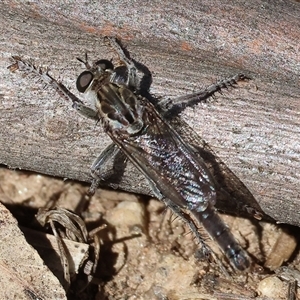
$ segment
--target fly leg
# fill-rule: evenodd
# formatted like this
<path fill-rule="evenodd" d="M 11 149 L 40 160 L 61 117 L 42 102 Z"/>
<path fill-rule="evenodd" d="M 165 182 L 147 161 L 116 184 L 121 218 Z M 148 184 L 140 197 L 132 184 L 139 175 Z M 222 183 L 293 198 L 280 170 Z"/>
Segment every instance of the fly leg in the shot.
<path fill-rule="evenodd" d="M 125 166 L 127 160 L 126 157 L 120 149 L 116 145 L 112 143 L 104 149 L 100 155 L 93 163 L 91 169 L 91 174 L 93 178 L 91 185 L 89 189 L 89 195 L 93 195 L 101 182 L 106 180 L 114 175 L 119 176 L 124 172 Z"/>
<path fill-rule="evenodd" d="M 221 261 L 206 243 L 205 238 L 200 235 L 199 229 L 195 224 L 195 223 L 191 217 L 187 214 L 177 205 L 168 199 L 165 198 L 161 200 L 165 203 L 165 205 L 168 207 L 172 210 L 172 212 L 178 216 L 187 224 L 201 246 L 201 257 L 202 257 L 208 261 L 211 261 L 212 258 L 223 272 L 228 277 L 228 273 L 224 267 Z"/>
<path fill-rule="evenodd" d="M 174 214 L 178 216 L 187 224 L 201 246 L 201 251 L 204 257 L 209 261 L 212 255 L 212 251 L 209 246 L 205 243 L 204 239 L 201 235 L 199 231 L 199 229 L 189 215 L 184 212 L 181 208 L 170 200 L 166 198 L 161 199 L 161 201 L 163 201 L 167 207 L 171 209 Z"/>
<path fill-rule="evenodd" d="M 178 216 L 187 224 L 201 246 L 201 251 L 203 256 L 208 260 L 213 256 L 216 261 L 217 261 L 217 259 L 210 248 L 205 242 L 204 238 L 200 235 L 199 229 L 189 215 L 184 212 L 182 208 L 169 199 L 163 196 L 159 190 L 157 188 L 155 182 L 154 182 L 148 178 L 147 178 L 150 186 L 155 196 L 166 205 L 166 207 L 170 208 L 174 214 Z"/>
<path fill-rule="evenodd" d="M 164 99 L 157 103 L 157 106 L 163 115 L 167 117 L 175 114 L 176 115 L 183 111 L 187 106 L 192 106 L 205 100 L 212 96 L 217 92 L 221 92 L 224 88 L 225 89 L 229 87 L 234 87 L 238 81 L 251 79 L 243 74 L 238 74 L 230 78 L 223 80 L 211 85 L 205 89 L 194 93 L 183 96 L 178 97 L 174 99 Z"/>
<path fill-rule="evenodd" d="M 133 90 L 138 90 L 140 82 L 137 75 L 137 69 L 133 61 L 128 57 L 127 57 L 122 48 L 119 44 L 115 38 L 109 37 L 105 38 L 109 41 L 110 45 L 119 56 L 120 60 L 125 64 L 128 71 L 127 81 L 124 83 L 129 87 L 135 89 Z"/>
<path fill-rule="evenodd" d="M 60 82 L 58 82 L 49 75 L 48 76 L 52 78 L 53 81 L 52 84 L 55 88 L 58 93 L 64 98 L 73 102 L 72 107 L 79 113 L 83 116 L 90 119 L 97 121 L 99 121 L 98 112 L 95 110 L 87 106 L 77 97 L 72 93 Z"/>
<path fill-rule="evenodd" d="M 42 68 L 34 66 L 31 62 L 24 60 L 18 56 L 12 56 L 13 60 L 14 60 L 14 64 L 10 65 L 8 68 L 13 72 L 18 69 L 26 74 L 31 74 L 38 78 L 42 82 L 50 86 L 63 98 L 68 101 L 72 100 L 73 106 L 79 113 L 88 118 L 98 121 L 98 117 L 96 111 L 84 105 L 84 103 L 77 97 L 63 84 L 59 81 L 55 79 L 48 73 L 48 69 L 44 70 Z"/>

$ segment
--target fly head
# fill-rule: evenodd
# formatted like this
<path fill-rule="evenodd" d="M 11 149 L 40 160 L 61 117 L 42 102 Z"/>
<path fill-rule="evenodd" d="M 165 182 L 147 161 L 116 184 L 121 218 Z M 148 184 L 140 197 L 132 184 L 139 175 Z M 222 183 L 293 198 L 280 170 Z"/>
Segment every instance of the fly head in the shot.
<path fill-rule="evenodd" d="M 127 67 L 123 65 L 116 67 L 114 67 L 111 61 L 103 59 L 96 61 L 91 67 L 86 61 L 85 65 L 87 69 L 80 74 L 77 79 L 76 85 L 79 92 L 84 93 L 91 103 L 97 110 L 100 119 L 104 125 L 105 130 L 113 135 L 116 132 L 123 135 L 134 135 L 140 132 L 144 126 L 142 119 L 143 109 L 139 102 L 138 96 L 127 85 L 129 73 Z"/>

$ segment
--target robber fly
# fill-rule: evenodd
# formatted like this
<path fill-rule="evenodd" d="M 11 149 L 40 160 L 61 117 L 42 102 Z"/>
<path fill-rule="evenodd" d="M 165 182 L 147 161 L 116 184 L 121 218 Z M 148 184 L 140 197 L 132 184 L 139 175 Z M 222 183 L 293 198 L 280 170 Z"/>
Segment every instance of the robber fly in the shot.
<path fill-rule="evenodd" d="M 78 90 L 86 95 L 93 108 L 86 106 L 61 83 L 52 78 L 47 72 L 45 73 L 17 57 L 13 57 L 16 62 L 14 66 L 25 71 L 38 73 L 45 82 L 55 87 L 59 94 L 67 99 L 71 99 L 74 107 L 85 116 L 101 122 L 105 131 L 113 141 L 94 162 L 91 171 L 94 178 L 91 189 L 93 192 L 103 179 L 102 175 L 102 167 L 108 160 L 113 159 L 121 151 L 147 179 L 156 197 L 162 201 L 178 215 L 185 220 L 202 245 L 205 254 L 210 252 L 192 219 L 187 216 L 186 211 L 193 215 L 203 226 L 209 234 L 218 244 L 232 265 L 239 270 L 246 270 L 250 265 L 250 259 L 246 251 L 240 246 L 224 223 L 218 215 L 214 206 L 216 202 L 216 189 L 214 180 L 208 169 L 193 147 L 185 143 L 177 131 L 166 121 L 165 116 L 175 107 L 183 107 L 209 97 L 227 85 L 231 85 L 237 81 L 245 79 L 245 75 L 239 74 L 226 81 L 213 85 L 204 91 L 185 97 L 181 97 L 172 101 L 163 101 L 155 106 L 147 99 L 139 95 L 139 81 L 136 67 L 132 60 L 127 57 L 115 38 L 108 38 L 111 45 L 118 54 L 121 64 L 115 67 L 111 61 L 103 59 L 91 64 L 86 60 L 79 59 L 87 69 L 79 75 L 76 84 Z"/>

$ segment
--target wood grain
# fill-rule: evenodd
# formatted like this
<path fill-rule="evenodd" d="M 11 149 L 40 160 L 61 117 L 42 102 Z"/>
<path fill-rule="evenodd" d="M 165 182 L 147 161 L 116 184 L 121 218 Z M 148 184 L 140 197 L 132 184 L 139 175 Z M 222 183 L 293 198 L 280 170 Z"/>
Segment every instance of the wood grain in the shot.
<path fill-rule="evenodd" d="M 84 119 L 71 109 L 71 104 L 61 99 L 50 89 L 44 87 L 31 77 L 22 78 L 20 73 L 13 74 L 6 69 L 11 54 L 31 59 L 38 65 L 49 66 L 54 77 L 59 78 L 75 92 L 74 82 L 81 69 L 74 58 L 83 56 L 86 50 L 92 59 L 117 58 L 102 40 L 105 35 L 118 36 L 134 59 L 148 67 L 152 73 L 151 93 L 158 97 L 176 97 L 204 87 L 222 78 L 242 72 L 253 77 L 252 82 L 240 84 L 238 89 L 227 92 L 206 104 L 201 104 L 194 108 L 187 109 L 181 116 L 212 148 L 224 162 L 248 188 L 265 213 L 279 222 L 300 225 L 300 87 L 299 83 L 300 65 L 299 43 L 300 37 L 299 3 L 284 1 L 265 2 L 257 0 L 245 3 L 228 2 L 192 1 L 185 3 L 178 1 L 153 2 L 135 1 L 111 1 L 103 5 L 81 1 L 49 3 L 45 1 L 34 2 L 0 1 L 1 48 L 0 141 L 0 163 L 11 168 L 23 169 L 66 178 L 90 182 L 89 168 L 96 156 L 111 142 L 99 126 L 88 120 Z M 131 168 L 127 168 L 118 188 L 151 195 L 147 182 Z"/>

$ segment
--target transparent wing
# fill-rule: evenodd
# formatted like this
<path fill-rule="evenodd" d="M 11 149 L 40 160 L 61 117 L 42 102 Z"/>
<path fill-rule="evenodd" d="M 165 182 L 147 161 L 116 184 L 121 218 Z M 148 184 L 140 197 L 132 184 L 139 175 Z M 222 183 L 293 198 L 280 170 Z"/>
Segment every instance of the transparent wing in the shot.
<path fill-rule="evenodd" d="M 190 145 L 193 149 L 196 156 L 201 158 L 208 168 L 216 183 L 217 199 L 216 207 L 221 210 L 228 211 L 241 215 L 250 215 L 258 219 L 264 218 L 265 219 L 269 218 L 262 210 L 252 194 L 243 183 L 216 154 L 205 140 L 204 140 L 187 124 L 179 117 L 176 117 L 168 120 L 170 125 L 175 128 L 186 144 Z"/>
<path fill-rule="evenodd" d="M 181 138 L 158 114 L 151 104 L 145 102 L 145 111 L 143 115 L 143 121 L 145 125 L 145 129 L 143 133 L 135 136 L 122 136 L 122 133 L 110 132 L 109 133 L 114 142 L 119 146 L 129 159 L 163 195 L 181 207 L 192 210 L 201 211 L 205 210 L 209 203 L 215 204 L 216 198 L 214 183 L 203 161 L 194 154 L 193 150 L 186 145 Z"/>

